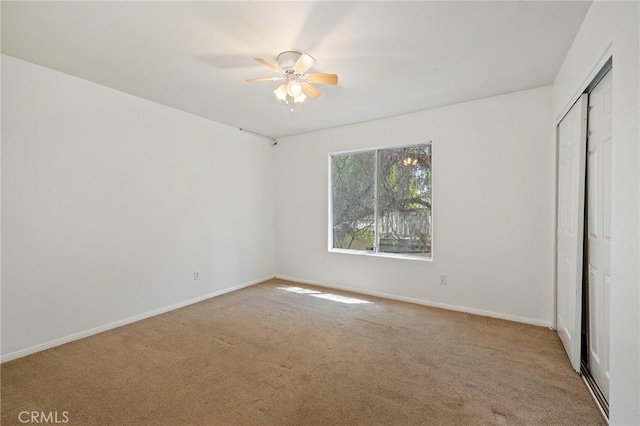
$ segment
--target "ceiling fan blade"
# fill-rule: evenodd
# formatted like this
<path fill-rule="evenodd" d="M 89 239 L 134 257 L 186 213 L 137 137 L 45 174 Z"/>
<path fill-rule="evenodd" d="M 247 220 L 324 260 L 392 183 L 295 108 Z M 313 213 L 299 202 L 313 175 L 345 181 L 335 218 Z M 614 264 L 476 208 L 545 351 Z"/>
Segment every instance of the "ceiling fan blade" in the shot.
<path fill-rule="evenodd" d="M 304 95 L 312 99 L 314 99 L 318 98 L 321 94 L 321 92 L 310 84 L 302 81 L 301 85 L 302 91 Z"/>
<path fill-rule="evenodd" d="M 270 68 L 277 72 L 282 73 L 282 70 L 278 67 L 277 66 L 270 63 L 263 59 L 259 58 L 254 58 L 254 60 L 261 64 Z"/>
<path fill-rule="evenodd" d="M 312 57 L 306 53 L 302 53 L 300 57 L 296 61 L 293 67 L 295 73 L 302 74 L 312 67 L 315 64 L 316 60 Z"/>
<path fill-rule="evenodd" d="M 248 79 L 245 81 L 249 82 L 258 82 L 275 81 L 282 80 L 285 78 L 283 77 L 264 77 L 266 78 L 262 78 Z"/>
<path fill-rule="evenodd" d="M 321 84 L 337 85 L 338 81 L 338 76 L 335 74 L 328 74 L 317 73 L 313 74 L 309 74 L 304 77 L 309 82 Z"/>

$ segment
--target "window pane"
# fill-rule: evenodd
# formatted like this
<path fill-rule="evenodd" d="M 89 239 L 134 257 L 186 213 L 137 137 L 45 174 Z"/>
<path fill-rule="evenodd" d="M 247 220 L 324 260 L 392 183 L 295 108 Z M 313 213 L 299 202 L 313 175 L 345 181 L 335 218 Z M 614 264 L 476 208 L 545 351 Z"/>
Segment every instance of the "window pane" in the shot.
<path fill-rule="evenodd" d="M 393 253 L 409 253 L 414 255 L 431 256 L 431 145 L 419 145 L 414 147 L 384 150 L 379 151 L 378 176 L 378 215 L 379 251 Z"/>
<path fill-rule="evenodd" d="M 332 156 L 332 183 L 333 223 L 333 247 L 338 248 L 360 250 L 373 250 L 375 238 L 374 234 L 375 198 L 375 151 L 360 153 Z"/>

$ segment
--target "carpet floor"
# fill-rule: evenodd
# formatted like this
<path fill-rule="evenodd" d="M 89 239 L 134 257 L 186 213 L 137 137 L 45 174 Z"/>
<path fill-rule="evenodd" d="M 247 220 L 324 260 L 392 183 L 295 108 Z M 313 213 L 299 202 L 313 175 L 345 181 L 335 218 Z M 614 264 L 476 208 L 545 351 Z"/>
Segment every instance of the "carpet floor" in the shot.
<path fill-rule="evenodd" d="M 545 328 L 277 280 L 273 280 L 2 364 L 1 369 L 1 425 L 21 425 L 27 410 L 55 414 L 69 425 L 606 425 L 580 377 L 572 370 L 556 333 Z"/>

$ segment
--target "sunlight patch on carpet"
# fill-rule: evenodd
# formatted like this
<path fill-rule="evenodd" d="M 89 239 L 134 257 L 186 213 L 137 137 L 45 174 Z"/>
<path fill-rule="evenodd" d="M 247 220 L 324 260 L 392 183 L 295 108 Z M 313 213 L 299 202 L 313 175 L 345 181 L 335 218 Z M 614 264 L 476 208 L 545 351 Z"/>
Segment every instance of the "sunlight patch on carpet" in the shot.
<path fill-rule="evenodd" d="M 315 297 L 333 301 L 348 304 L 368 304 L 372 302 L 366 300 L 355 298 L 338 295 L 299 287 L 291 286 L 287 286 L 285 287 L 278 287 L 278 289 L 294 293 L 308 295 Z"/>

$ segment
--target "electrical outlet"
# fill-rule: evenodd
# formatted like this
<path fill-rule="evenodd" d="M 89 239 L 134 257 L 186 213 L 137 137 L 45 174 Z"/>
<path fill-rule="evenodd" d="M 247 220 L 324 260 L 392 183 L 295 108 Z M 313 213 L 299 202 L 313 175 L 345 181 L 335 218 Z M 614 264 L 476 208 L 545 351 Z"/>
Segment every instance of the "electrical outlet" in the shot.
<path fill-rule="evenodd" d="M 198 271 L 194 271 L 193 274 L 193 279 L 195 280 L 199 280 L 199 273 Z"/>
<path fill-rule="evenodd" d="M 439 277 L 439 281 L 440 285 L 447 285 L 447 274 L 440 274 Z"/>

